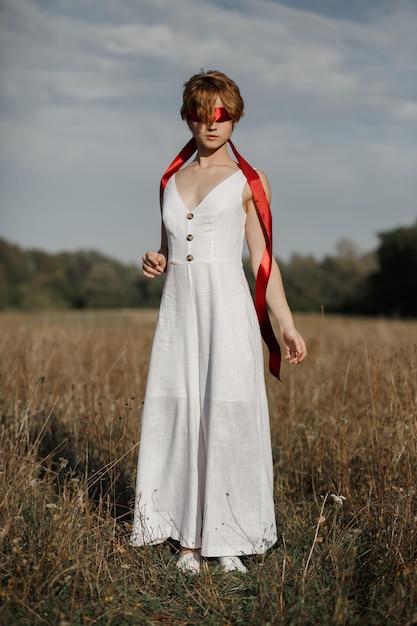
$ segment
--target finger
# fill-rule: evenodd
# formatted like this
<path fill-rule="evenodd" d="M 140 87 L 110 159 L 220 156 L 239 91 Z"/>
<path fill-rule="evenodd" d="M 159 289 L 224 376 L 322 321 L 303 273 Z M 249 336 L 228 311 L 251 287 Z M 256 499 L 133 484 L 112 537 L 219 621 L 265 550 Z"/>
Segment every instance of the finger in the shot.
<path fill-rule="evenodd" d="M 297 350 L 294 357 L 294 362 L 296 363 L 300 363 L 304 360 L 307 355 L 307 352 L 305 348 L 303 347 Z"/>
<path fill-rule="evenodd" d="M 299 345 L 292 347 L 286 346 L 286 354 L 285 358 L 291 363 L 298 363 L 302 362 L 305 358 L 307 354 L 306 349 L 304 345 Z"/>
<path fill-rule="evenodd" d="M 154 278 L 155 275 L 159 275 L 161 272 L 160 268 L 156 268 L 151 265 L 150 265 L 148 261 L 143 261 L 142 264 L 142 273 L 145 277 L 150 278 Z"/>
<path fill-rule="evenodd" d="M 161 273 L 162 271 L 162 266 L 159 264 L 153 262 L 145 261 L 142 263 L 142 267 L 146 269 L 148 271 L 150 271 L 154 273 Z"/>
<path fill-rule="evenodd" d="M 149 267 L 155 267 L 158 265 L 158 261 L 156 257 L 152 253 L 148 253 L 142 257 L 142 260 L 145 265 Z"/>
<path fill-rule="evenodd" d="M 148 265 L 150 264 L 143 263 L 142 268 L 142 273 L 147 277 L 152 277 L 159 276 L 162 272 L 162 268 L 160 267 L 155 267 Z"/>
<path fill-rule="evenodd" d="M 142 271 L 144 270 L 149 273 L 149 272 L 155 274 L 160 275 L 164 269 L 162 265 L 164 259 L 162 255 L 152 252 L 148 251 L 142 258 Z"/>

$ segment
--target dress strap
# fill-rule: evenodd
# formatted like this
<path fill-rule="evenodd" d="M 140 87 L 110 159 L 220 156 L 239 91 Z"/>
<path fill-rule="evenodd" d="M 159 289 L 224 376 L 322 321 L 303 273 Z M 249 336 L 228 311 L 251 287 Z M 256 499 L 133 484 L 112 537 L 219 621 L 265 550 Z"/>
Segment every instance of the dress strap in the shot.
<path fill-rule="evenodd" d="M 257 172 L 238 152 L 233 144 L 229 139 L 229 144 L 250 187 L 254 203 L 265 239 L 266 248 L 257 272 L 255 291 L 255 306 L 262 336 L 269 350 L 269 370 L 276 378 L 280 379 L 281 352 L 279 344 L 274 333 L 268 312 L 266 293 L 268 283 L 271 272 L 273 255 L 272 248 L 272 215 L 262 182 Z M 194 153 L 198 149 L 194 136 L 176 156 L 162 176 L 160 184 L 160 204 L 162 210 L 162 201 L 164 190 L 171 176 L 177 172 Z"/>
<path fill-rule="evenodd" d="M 160 184 L 160 206 L 162 211 L 162 200 L 164 191 L 167 184 L 172 175 L 176 173 L 189 159 L 197 149 L 196 141 L 195 141 L 194 136 L 182 149 L 174 159 L 164 173 L 161 179 Z"/>

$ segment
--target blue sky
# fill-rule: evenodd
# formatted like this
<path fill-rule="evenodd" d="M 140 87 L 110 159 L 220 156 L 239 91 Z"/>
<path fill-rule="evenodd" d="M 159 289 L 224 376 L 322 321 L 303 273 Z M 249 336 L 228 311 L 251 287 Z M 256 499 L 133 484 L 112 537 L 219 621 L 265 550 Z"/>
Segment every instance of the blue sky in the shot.
<path fill-rule="evenodd" d="M 126 262 L 136 262 L 146 250 L 159 247 L 158 185 L 161 173 L 188 138 L 188 130 L 178 115 L 183 82 L 202 68 L 223 70 L 240 85 L 247 113 L 234 132 L 234 141 L 241 153 L 255 166 L 265 171 L 272 186 L 275 254 L 287 260 L 293 252 L 321 257 L 334 253 L 337 241 L 348 237 L 363 251 L 376 249 L 378 232 L 413 223 L 417 217 L 417 0 L 101 0 L 0 0 L 0 235 L 19 245 L 53 251 L 93 248 Z"/>

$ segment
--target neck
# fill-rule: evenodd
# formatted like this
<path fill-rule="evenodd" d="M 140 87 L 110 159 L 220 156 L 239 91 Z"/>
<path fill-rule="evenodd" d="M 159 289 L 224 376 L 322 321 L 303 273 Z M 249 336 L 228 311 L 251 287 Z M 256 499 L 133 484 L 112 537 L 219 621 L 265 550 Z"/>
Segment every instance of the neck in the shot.
<path fill-rule="evenodd" d="M 220 147 L 216 149 L 212 150 L 198 145 L 198 150 L 196 155 L 195 160 L 202 168 L 211 166 L 216 165 L 222 165 L 232 161 L 228 153 L 226 142 Z"/>

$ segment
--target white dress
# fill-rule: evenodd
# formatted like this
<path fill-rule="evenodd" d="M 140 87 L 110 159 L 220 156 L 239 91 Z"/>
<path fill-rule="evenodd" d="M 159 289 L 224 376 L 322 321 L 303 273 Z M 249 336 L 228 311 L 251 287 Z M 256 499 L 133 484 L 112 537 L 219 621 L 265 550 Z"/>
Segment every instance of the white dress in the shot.
<path fill-rule="evenodd" d="M 268 409 L 265 388 L 262 347 L 258 321 L 242 265 L 242 253 L 246 215 L 242 205 L 242 194 L 247 178 L 238 170 L 208 193 L 201 203 L 190 212 L 177 192 L 174 175 L 168 182 L 163 198 L 163 219 L 168 236 L 169 261 L 152 350 L 142 420 L 133 529 L 130 542 L 136 546 L 159 543 L 170 537 L 179 541 L 183 547 L 200 548 L 203 556 L 212 557 L 262 553 L 277 541 L 273 497 L 273 473 Z"/>

